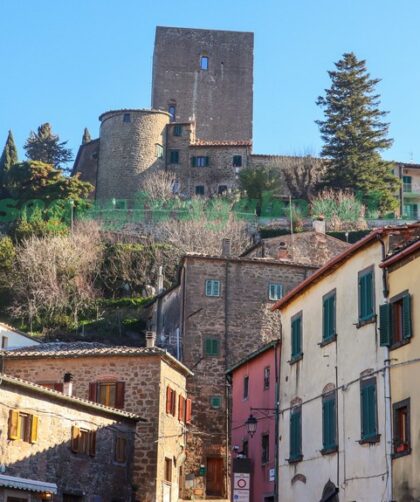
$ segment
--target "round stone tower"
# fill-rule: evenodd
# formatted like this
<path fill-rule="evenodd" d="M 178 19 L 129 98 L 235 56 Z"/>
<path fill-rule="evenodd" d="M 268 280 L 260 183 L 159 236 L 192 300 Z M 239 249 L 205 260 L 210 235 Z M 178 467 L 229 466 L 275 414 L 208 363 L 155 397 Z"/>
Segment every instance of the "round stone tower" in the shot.
<path fill-rule="evenodd" d="M 170 115 L 166 112 L 154 110 L 141 110 L 123 109 L 104 113 L 98 118 L 101 122 L 100 131 L 98 171 L 97 172 L 96 199 L 103 201 L 114 199 L 133 199 L 136 193 L 141 189 L 144 172 L 165 167 L 165 148 L 166 126 L 170 121 Z"/>

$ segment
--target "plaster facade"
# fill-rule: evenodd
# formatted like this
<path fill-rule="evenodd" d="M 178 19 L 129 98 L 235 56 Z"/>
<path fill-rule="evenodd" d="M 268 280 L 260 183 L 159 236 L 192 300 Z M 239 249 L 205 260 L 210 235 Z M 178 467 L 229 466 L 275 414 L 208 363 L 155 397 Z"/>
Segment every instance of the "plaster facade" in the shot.
<path fill-rule="evenodd" d="M 6 324 L 0 323 L 0 335 L 1 345 L 2 349 L 9 350 L 22 347 L 32 346 L 39 345 L 38 341 L 26 334 L 17 330 Z"/>

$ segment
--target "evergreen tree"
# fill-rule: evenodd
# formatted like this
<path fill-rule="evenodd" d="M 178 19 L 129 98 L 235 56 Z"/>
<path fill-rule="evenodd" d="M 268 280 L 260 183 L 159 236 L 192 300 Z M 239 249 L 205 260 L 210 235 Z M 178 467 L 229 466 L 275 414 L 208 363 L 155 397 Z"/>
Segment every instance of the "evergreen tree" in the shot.
<path fill-rule="evenodd" d="M 261 211 L 263 196 L 264 192 L 270 192 L 275 196 L 279 195 L 282 183 L 280 172 L 276 168 L 264 166 L 260 166 L 255 168 L 249 167 L 242 170 L 239 175 L 239 182 L 241 190 L 246 191 L 249 198 L 257 200 L 256 212 L 259 217 Z"/>
<path fill-rule="evenodd" d="M 70 170 L 64 165 L 72 160 L 72 154 L 71 150 L 66 148 L 67 141 L 61 143 L 58 135 L 53 134 L 51 126 L 49 123 L 43 123 L 38 129 L 37 133 L 32 131 L 24 146 L 26 153 L 26 157 L 31 160 L 53 165 L 54 167 L 68 172 Z"/>
<path fill-rule="evenodd" d="M 5 176 L 6 174 L 14 164 L 18 162 L 18 156 L 12 132 L 13 131 L 9 130 L 8 135 L 4 149 L 0 158 L 0 196 L 4 196 L 7 195 L 4 186 Z"/>
<path fill-rule="evenodd" d="M 90 133 L 87 128 L 85 128 L 82 140 L 82 144 L 90 143 L 89 142 L 93 140 L 92 139 Z"/>
<path fill-rule="evenodd" d="M 337 70 L 328 72 L 332 82 L 331 87 L 325 90 L 325 96 L 318 97 L 317 104 L 324 109 L 325 119 L 316 121 L 319 126 L 324 145 L 321 154 L 328 159 L 322 185 L 336 189 L 350 189 L 361 195 L 363 202 L 367 203 L 374 198 L 379 201 L 380 212 L 395 209 L 397 202 L 395 195 L 399 182 L 392 172 L 393 164 L 383 160 L 378 152 L 391 147 L 393 140 L 387 137 L 389 124 L 382 120 L 387 113 L 378 109 L 379 95 L 375 93 L 375 87 L 380 79 L 371 79 L 366 67 L 366 61 L 357 59 L 354 53 L 345 53 L 340 61 L 335 64 Z"/>

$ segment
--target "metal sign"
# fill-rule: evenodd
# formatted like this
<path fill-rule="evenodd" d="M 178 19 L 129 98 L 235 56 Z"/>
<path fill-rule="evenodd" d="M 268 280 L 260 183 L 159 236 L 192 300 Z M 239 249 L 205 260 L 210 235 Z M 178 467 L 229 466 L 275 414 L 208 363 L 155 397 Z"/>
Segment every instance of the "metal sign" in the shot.
<path fill-rule="evenodd" d="M 234 490 L 249 490 L 250 488 L 250 474 L 248 473 L 234 473 L 234 482 L 233 486 Z"/>
<path fill-rule="evenodd" d="M 250 498 L 249 494 L 250 494 L 249 490 L 234 490 L 233 499 L 234 502 L 249 502 Z"/>

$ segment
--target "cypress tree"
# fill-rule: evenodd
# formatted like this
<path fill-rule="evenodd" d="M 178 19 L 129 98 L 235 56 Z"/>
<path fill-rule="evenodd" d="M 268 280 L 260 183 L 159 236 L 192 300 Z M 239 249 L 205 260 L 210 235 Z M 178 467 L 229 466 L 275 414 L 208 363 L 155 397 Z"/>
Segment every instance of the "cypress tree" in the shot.
<path fill-rule="evenodd" d="M 2 154 L 0 158 L 0 196 L 6 196 L 5 183 L 5 176 L 12 166 L 18 162 L 18 155 L 12 132 L 13 131 L 9 130 L 6 142 Z"/>
<path fill-rule="evenodd" d="M 87 128 L 85 128 L 84 131 L 82 140 L 82 144 L 84 144 L 88 143 L 92 140 L 91 137 L 91 136 Z"/>
<path fill-rule="evenodd" d="M 395 195 L 399 182 L 392 172 L 393 164 L 383 160 L 379 152 L 392 146 L 393 139 L 387 138 L 389 124 L 382 120 L 387 113 L 378 109 L 380 96 L 374 92 L 379 79 L 371 79 L 366 67 L 366 61 L 357 59 L 354 53 L 345 53 L 335 65 L 336 70 L 328 72 L 332 82 L 330 88 L 325 90 L 325 96 L 320 96 L 316 103 L 324 109 L 325 119 L 316 121 L 319 126 L 324 145 L 320 155 L 328 159 L 322 185 L 336 189 L 350 189 L 361 195 L 363 202 L 368 203 L 376 199 L 381 212 L 395 209 L 397 202 Z"/>

